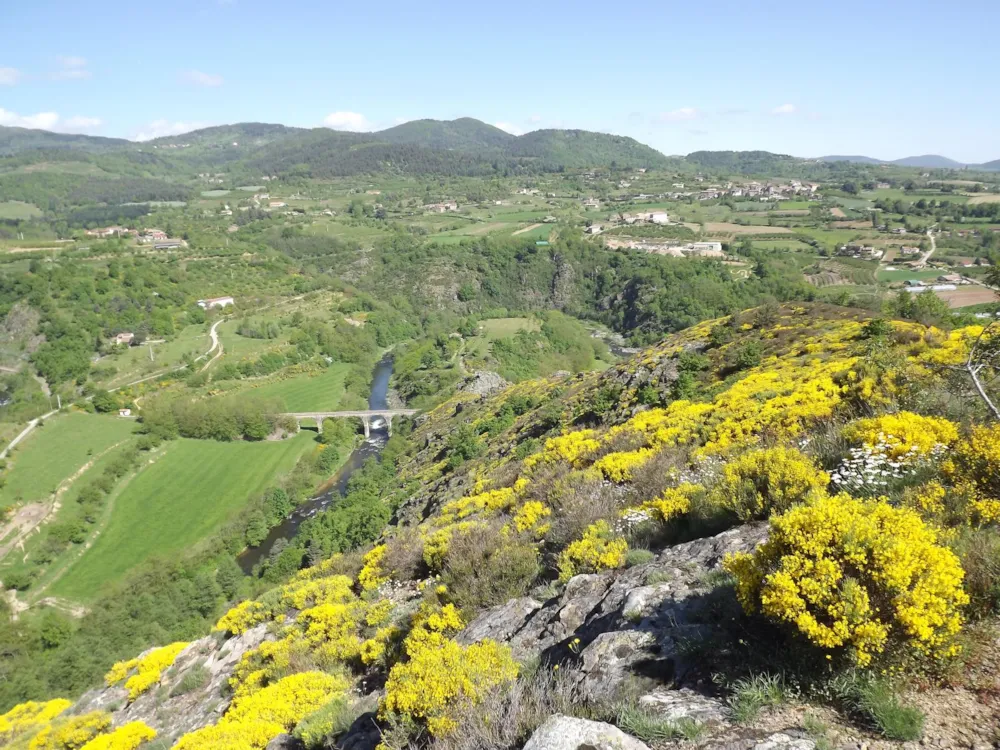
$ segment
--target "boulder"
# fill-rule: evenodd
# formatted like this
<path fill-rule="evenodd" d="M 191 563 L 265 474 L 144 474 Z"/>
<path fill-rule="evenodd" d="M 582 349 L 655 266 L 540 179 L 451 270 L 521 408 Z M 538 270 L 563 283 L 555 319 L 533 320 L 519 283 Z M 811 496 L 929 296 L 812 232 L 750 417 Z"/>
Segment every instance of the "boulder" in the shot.
<path fill-rule="evenodd" d="M 533 734 L 522 750 L 649 750 L 647 745 L 617 728 L 609 724 L 559 715 L 555 715 L 546 720 Z"/>

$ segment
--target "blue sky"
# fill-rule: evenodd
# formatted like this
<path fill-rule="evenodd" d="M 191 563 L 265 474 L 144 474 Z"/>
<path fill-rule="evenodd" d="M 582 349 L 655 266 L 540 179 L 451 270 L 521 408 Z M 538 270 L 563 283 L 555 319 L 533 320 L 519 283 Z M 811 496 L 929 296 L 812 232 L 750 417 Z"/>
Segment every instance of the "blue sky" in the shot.
<path fill-rule="evenodd" d="M 172 0 L 166 4 L 115 0 L 0 0 L 3 42 L 0 46 L 0 124 L 143 139 L 208 125 L 249 120 L 346 129 L 380 129 L 409 119 L 472 116 L 519 133 L 543 127 L 572 127 L 631 135 L 671 155 L 701 149 L 762 149 L 804 156 L 860 153 L 887 159 L 937 152 L 968 163 L 1000 158 L 1000 103 L 995 35 L 1000 19 L 998 0 L 964 0 L 953 5 L 917 0 L 809 2 L 758 9 L 751 2 L 638 0 L 620 3 L 564 2 L 422 3 L 387 0 L 377 4 L 289 0 Z"/>

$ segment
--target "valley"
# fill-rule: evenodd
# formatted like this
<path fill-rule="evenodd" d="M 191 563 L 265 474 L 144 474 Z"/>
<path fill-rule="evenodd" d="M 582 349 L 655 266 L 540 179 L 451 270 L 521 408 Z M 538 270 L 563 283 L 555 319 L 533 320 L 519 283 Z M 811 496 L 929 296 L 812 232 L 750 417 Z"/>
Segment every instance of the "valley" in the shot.
<path fill-rule="evenodd" d="M 995 419 L 1000 261 L 1000 173 L 986 168 L 704 151 L 669 157 L 629 137 L 549 128 L 517 136 L 474 119 L 415 121 L 364 134 L 244 122 L 136 143 L 0 127 L 0 507 L 0 582 L 0 711 L 26 715 L 23 733 L 0 722 L 0 741 L 13 748 L 90 717 L 105 729 L 78 727 L 91 743 L 135 722 L 158 734 L 141 748 L 175 748 L 293 748 L 521 748 L 555 716 L 650 747 L 889 747 L 948 734 L 947 701 L 964 706 L 969 748 L 994 741 L 996 679 L 977 663 L 995 665 L 998 463 Z"/>

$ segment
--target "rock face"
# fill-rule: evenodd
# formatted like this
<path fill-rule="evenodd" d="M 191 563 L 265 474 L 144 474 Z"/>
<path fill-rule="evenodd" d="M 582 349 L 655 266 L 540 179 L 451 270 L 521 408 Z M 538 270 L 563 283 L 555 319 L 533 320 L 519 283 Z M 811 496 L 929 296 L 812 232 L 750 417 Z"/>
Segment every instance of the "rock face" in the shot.
<path fill-rule="evenodd" d="M 484 397 L 490 396 L 508 387 L 509 383 L 497 373 L 491 371 L 481 370 L 477 370 L 459 386 L 459 390 L 467 392 Z"/>
<path fill-rule="evenodd" d="M 112 712 L 114 725 L 118 726 L 133 721 L 143 721 L 171 742 L 186 733 L 216 722 L 229 706 L 230 700 L 225 687 L 236 666 L 245 653 L 271 638 L 265 625 L 260 625 L 239 636 L 225 641 L 213 635 L 193 642 L 178 655 L 172 667 L 165 671 L 158 686 L 151 688 L 129 705 L 127 691 L 121 686 L 92 690 L 82 696 L 73 709 L 74 713 L 80 714 L 99 709 Z"/>
<path fill-rule="evenodd" d="M 647 745 L 617 728 L 609 724 L 559 715 L 555 715 L 546 720 L 533 734 L 522 750 L 601 750 L 649 750 Z"/>
<path fill-rule="evenodd" d="M 540 657 L 561 663 L 575 677 L 577 690 L 581 698 L 600 699 L 612 694 L 626 679 L 649 678 L 657 685 L 684 685 L 694 666 L 685 662 L 680 644 L 706 633 L 709 627 L 698 618 L 711 587 L 704 582 L 708 574 L 719 569 L 726 554 L 753 549 L 765 536 L 764 526 L 741 526 L 710 538 L 696 540 L 666 549 L 652 562 L 629 569 L 573 577 L 560 596 L 542 604 L 530 598 L 517 599 L 479 615 L 459 637 L 465 644 L 488 638 L 510 644 L 518 658 Z M 658 691 L 647 696 L 647 702 L 672 718 L 692 717 L 700 721 L 721 720 L 724 714 L 723 705 L 707 697 L 698 705 L 680 691 Z"/>

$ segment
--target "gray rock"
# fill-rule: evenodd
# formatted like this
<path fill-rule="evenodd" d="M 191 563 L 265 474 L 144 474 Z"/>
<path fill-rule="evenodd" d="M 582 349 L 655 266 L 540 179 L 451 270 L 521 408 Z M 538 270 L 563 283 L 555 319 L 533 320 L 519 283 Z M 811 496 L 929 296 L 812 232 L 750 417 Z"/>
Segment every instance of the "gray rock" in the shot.
<path fill-rule="evenodd" d="M 728 716 L 728 709 L 722 701 L 702 695 L 685 688 L 677 690 L 658 689 L 640 699 L 640 704 L 653 710 L 664 719 L 672 721 L 687 719 L 709 725 L 725 723 Z"/>
<path fill-rule="evenodd" d="M 754 750 L 815 750 L 816 744 L 813 740 L 801 737 L 793 737 L 783 733 L 776 733 L 758 742 L 754 746 Z"/>
<path fill-rule="evenodd" d="M 521 597 L 510 601 L 473 620 L 456 638 L 461 644 L 467 645 L 487 639 L 502 642 L 510 641 L 525 624 L 534 612 L 542 607 L 541 603 L 530 597 Z"/>
<path fill-rule="evenodd" d="M 490 396 L 508 387 L 509 383 L 501 376 L 497 373 L 490 371 L 480 370 L 475 372 L 462 383 L 457 389 L 481 396 Z"/>
<path fill-rule="evenodd" d="M 267 745 L 265 750 L 298 750 L 302 746 L 295 738 L 290 735 L 283 733 L 272 739 Z"/>
<path fill-rule="evenodd" d="M 578 671 L 583 675 L 577 686 L 581 696 L 594 701 L 599 701 L 615 694 L 619 687 L 633 675 L 633 668 L 638 662 L 655 660 L 655 655 L 651 652 L 657 640 L 653 633 L 636 630 L 628 631 L 613 631 L 601 633 L 581 652 L 581 664 Z"/>
<path fill-rule="evenodd" d="M 522 750 L 649 750 L 647 745 L 609 724 L 559 715 L 555 715 L 546 720 L 533 734 Z"/>
<path fill-rule="evenodd" d="M 120 686 L 92 690 L 82 696 L 71 711 L 80 714 L 99 709 L 112 712 L 115 727 L 133 721 L 142 721 L 157 731 L 160 736 L 172 742 L 182 735 L 216 722 L 229 706 L 228 692 L 223 689 L 244 654 L 272 637 L 268 632 L 267 625 L 262 624 L 237 637 L 224 640 L 217 636 L 211 636 L 192 642 L 176 658 L 173 665 L 162 674 L 160 685 L 151 688 L 132 703 L 128 703 L 126 690 Z M 204 678 L 201 684 L 183 692 L 177 690 L 181 683 L 194 670 L 203 670 Z"/>

